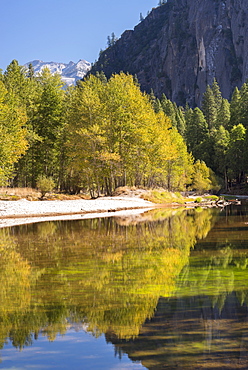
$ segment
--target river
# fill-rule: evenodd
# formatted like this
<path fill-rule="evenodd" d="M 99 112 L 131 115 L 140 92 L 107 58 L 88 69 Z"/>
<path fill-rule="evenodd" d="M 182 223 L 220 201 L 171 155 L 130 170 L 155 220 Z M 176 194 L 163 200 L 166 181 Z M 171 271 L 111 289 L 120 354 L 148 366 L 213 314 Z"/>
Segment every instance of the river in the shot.
<path fill-rule="evenodd" d="M 44 222 L 0 229 L 0 369 L 92 369 L 96 370 L 151 369 L 248 369 L 248 363 L 248 214 L 248 205 L 229 206 L 224 209 L 204 209 L 184 210 L 157 209 L 131 217 L 98 218 L 87 220 Z"/>

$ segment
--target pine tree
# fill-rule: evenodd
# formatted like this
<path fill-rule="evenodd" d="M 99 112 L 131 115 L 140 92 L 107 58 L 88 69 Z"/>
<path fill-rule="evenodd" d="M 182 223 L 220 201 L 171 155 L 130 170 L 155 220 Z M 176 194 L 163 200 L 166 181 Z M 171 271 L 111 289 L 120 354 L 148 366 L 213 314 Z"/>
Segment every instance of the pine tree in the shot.
<path fill-rule="evenodd" d="M 241 95 L 239 89 L 236 87 L 233 92 L 230 104 L 230 121 L 228 127 L 229 130 L 231 130 L 233 126 L 238 125 L 240 121 L 240 109 Z"/>
<path fill-rule="evenodd" d="M 175 107 L 173 103 L 163 94 L 161 98 L 161 106 L 164 113 L 164 114 L 170 118 L 171 122 L 174 127 L 177 127 L 177 123 L 176 116 Z"/>
<path fill-rule="evenodd" d="M 98 70 L 96 73 L 96 77 L 100 79 L 102 81 L 100 82 L 107 83 L 107 78 L 103 71 L 102 70 L 99 74 Z"/>
<path fill-rule="evenodd" d="M 213 93 L 215 104 L 216 111 L 218 111 L 219 110 L 222 103 L 222 95 L 218 84 L 215 78 L 214 79 L 214 80 L 211 86 L 212 91 Z"/>
<path fill-rule="evenodd" d="M 240 91 L 240 101 L 238 107 L 239 107 L 238 112 L 238 116 L 239 122 L 237 123 L 242 123 L 246 129 L 248 126 L 248 83 L 244 83 Z"/>
<path fill-rule="evenodd" d="M 196 158 L 200 158 L 196 155 L 196 152 L 198 152 L 198 146 L 208 139 L 208 132 L 207 123 L 204 116 L 202 112 L 199 108 L 195 108 L 193 111 L 189 111 L 191 116 L 187 123 L 186 133 L 187 143 L 189 149 L 193 154 Z M 189 117 L 189 112 L 188 115 Z"/>
<path fill-rule="evenodd" d="M 227 151 L 229 147 L 230 141 L 230 137 L 229 133 L 225 128 L 224 126 L 220 125 L 216 131 L 215 130 L 214 141 L 214 166 L 218 175 L 223 177 L 225 182 L 225 186 L 227 190 L 228 186 L 228 182 L 227 173 L 228 166 L 227 155 Z"/>
<path fill-rule="evenodd" d="M 34 69 L 32 64 L 30 63 L 28 67 L 27 77 L 33 79 L 35 75 Z"/>
<path fill-rule="evenodd" d="M 215 97 L 212 90 L 210 86 L 208 85 L 206 89 L 206 91 L 203 95 L 202 103 L 201 108 L 207 123 L 208 127 L 209 131 L 210 130 L 214 127 L 215 127 L 215 123 L 217 115 L 217 110 L 215 101 Z"/>
<path fill-rule="evenodd" d="M 227 129 L 229 127 L 230 121 L 230 104 L 227 99 L 222 99 L 222 101 L 217 112 L 216 122 L 215 124 L 216 128 L 222 126 Z"/>
<path fill-rule="evenodd" d="M 26 78 L 26 71 L 23 67 L 19 65 L 17 60 L 13 60 L 7 68 L 4 74 L 3 79 L 4 84 L 7 90 L 9 95 L 11 95 L 15 97 L 16 103 L 18 100 L 18 104 L 23 107 L 25 104 L 27 96 L 27 92 L 26 87 L 27 83 Z"/>
<path fill-rule="evenodd" d="M 185 116 L 184 118 L 184 113 L 181 107 L 177 107 L 175 104 L 175 115 L 176 125 L 178 132 L 184 137 L 185 135 L 186 125 Z"/>

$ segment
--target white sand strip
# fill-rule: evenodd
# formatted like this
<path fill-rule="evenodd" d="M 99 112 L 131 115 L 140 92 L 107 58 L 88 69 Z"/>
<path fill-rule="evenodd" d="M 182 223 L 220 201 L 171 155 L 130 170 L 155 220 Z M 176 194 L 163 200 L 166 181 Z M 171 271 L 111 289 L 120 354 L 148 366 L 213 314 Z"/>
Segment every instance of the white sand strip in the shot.
<path fill-rule="evenodd" d="M 154 207 L 154 204 L 137 197 L 104 197 L 91 200 L 68 200 L 60 201 L 56 200 L 52 201 L 29 201 L 24 199 L 16 201 L 0 201 L 0 227 L 5 227 L 29 223 L 54 220 L 77 219 L 112 216 L 122 216 L 126 214 L 140 213 L 148 210 Z"/>

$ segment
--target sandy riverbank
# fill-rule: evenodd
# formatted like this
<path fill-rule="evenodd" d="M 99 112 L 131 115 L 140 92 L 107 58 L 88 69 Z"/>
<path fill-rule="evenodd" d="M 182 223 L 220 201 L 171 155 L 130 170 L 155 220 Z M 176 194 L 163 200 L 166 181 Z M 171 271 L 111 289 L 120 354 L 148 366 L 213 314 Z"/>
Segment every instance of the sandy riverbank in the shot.
<path fill-rule="evenodd" d="M 104 197 L 96 199 L 86 200 L 81 199 L 73 200 L 65 200 L 61 201 L 57 200 L 51 201 L 29 201 L 25 199 L 14 201 L 0 201 L 0 227 L 5 227 L 29 223 L 56 220 L 71 220 L 87 218 L 112 216 L 115 215 L 124 215 L 140 213 L 147 211 L 155 206 L 153 203 L 137 197 Z"/>

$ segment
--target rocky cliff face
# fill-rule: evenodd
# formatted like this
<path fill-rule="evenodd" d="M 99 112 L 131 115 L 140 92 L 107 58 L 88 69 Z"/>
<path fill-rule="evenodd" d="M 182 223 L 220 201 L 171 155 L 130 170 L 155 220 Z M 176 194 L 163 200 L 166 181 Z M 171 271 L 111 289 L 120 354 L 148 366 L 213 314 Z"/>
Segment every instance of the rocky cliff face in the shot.
<path fill-rule="evenodd" d="M 125 31 L 117 42 L 103 52 L 93 68 L 92 73 L 103 70 L 108 77 L 113 73 L 118 73 L 122 71 L 137 75 L 141 88 L 149 93 L 152 88 L 158 97 L 163 93 L 178 104 L 188 103 L 192 106 L 199 105 L 207 85 L 212 83 L 215 77 L 219 84 L 224 97 L 229 99 L 235 86 L 240 87 L 248 77 L 248 0 L 168 0 L 166 4 L 156 8 L 139 24 L 131 31 Z"/>

